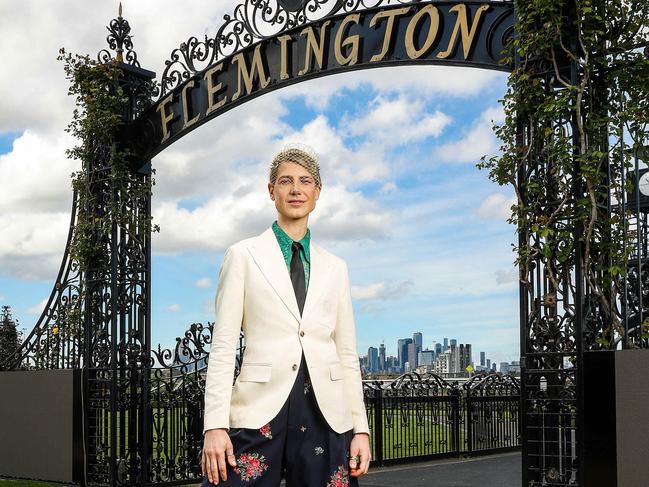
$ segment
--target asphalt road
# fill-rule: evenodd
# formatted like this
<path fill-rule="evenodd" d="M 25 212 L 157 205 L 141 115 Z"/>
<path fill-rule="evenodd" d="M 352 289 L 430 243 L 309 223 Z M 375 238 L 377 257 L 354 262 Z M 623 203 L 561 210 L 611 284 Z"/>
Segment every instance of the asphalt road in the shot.
<path fill-rule="evenodd" d="M 375 467 L 370 469 L 367 474 L 359 479 L 360 487 L 508 487 L 521 487 L 521 452 L 513 452 L 503 454 L 464 459 L 451 459 L 414 463 L 383 468 Z"/>

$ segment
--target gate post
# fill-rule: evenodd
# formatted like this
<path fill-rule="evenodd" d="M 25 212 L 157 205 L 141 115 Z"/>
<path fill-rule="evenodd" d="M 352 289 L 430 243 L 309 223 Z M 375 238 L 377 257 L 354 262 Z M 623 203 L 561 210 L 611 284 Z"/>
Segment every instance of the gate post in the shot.
<path fill-rule="evenodd" d="M 84 431 L 87 447 L 85 458 L 88 484 L 117 485 L 143 485 L 149 481 L 152 438 L 150 412 L 151 327 L 150 314 L 151 284 L 151 213 L 150 188 L 152 171 L 149 164 L 137 164 L 142 169 L 115 176 L 118 169 L 111 165 L 111 154 L 115 151 L 127 156 L 126 135 L 123 130 L 116 135 L 111 147 L 104 140 L 98 143 L 95 159 L 85 168 L 89 196 L 80 212 L 106 229 L 105 236 L 94 235 L 101 250 L 95 259 L 89 263 L 82 281 L 86 289 L 84 300 L 85 315 L 84 322 Z M 125 125 L 132 121 L 151 103 L 155 74 L 140 67 L 131 42 L 129 24 L 121 15 L 121 4 L 118 17 L 110 22 L 107 40 L 116 57 L 106 50 L 99 51 L 98 61 L 118 68 L 120 73 L 114 84 L 106 87 L 113 95 L 120 89 L 127 100 L 118 114 Z"/>
<path fill-rule="evenodd" d="M 466 451 L 470 454 L 473 450 L 474 425 L 473 416 L 473 402 L 471 396 L 471 391 L 469 387 L 465 387 L 465 391 L 466 415 L 465 428 L 466 426 L 467 443 L 467 447 Z"/>
<path fill-rule="evenodd" d="M 381 383 L 382 382 L 376 381 L 377 386 L 375 390 L 374 401 L 374 444 L 376 457 L 376 461 L 379 466 L 383 466 L 384 457 L 383 428 L 383 397 Z"/>
<path fill-rule="evenodd" d="M 461 407 L 460 400 L 460 392 L 456 385 L 449 393 L 451 399 L 450 403 L 451 407 L 451 443 L 454 451 L 458 456 L 461 450 L 460 439 L 460 423 L 461 419 L 460 408 Z"/>

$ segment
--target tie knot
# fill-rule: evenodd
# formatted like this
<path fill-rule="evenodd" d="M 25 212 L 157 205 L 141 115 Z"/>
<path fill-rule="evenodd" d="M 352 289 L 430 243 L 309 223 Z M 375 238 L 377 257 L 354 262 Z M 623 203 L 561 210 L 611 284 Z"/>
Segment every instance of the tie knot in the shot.
<path fill-rule="evenodd" d="M 301 248 L 302 250 L 302 245 L 300 242 L 294 241 L 292 243 L 292 248 L 293 250 L 299 252 Z"/>

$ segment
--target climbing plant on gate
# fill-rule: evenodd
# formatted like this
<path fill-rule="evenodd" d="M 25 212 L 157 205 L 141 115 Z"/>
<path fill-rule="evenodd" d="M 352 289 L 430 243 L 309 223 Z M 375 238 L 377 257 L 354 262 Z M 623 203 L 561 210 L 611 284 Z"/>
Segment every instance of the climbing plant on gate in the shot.
<path fill-rule="evenodd" d="M 100 269 L 108 265 L 107 247 L 111 241 L 111 233 L 127 230 L 135 234 L 135 228 L 142 234 L 160 230 L 159 225 L 152 223 L 152 217 L 135 212 L 132 206 L 133 201 L 149 199 L 155 181 L 154 177 L 137 179 L 129 165 L 132 155 L 131 150 L 116 143 L 127 121 L 127 112 L 132 109 L 133 96 L 129 96 L 122 81 L 124 73 L 119 63 L 113 60 L 103 63 L 93 60 L 89 56 L 70 53 L 61 48 L 57 59 L 64 62 L 64 72 L 70 83 L 68 94 L 75 97 L 76 103 L 72 119 L 66 130 L 77 138 L 79 144 L 66 151 L 67 157 L 80 160 L 80 169 L 72 174 L 72 186 L 77 207 L 77 218 L 69 247 L 71 259 L 77 262 L 81 272 L 85 273 L 89 268 Z M 63 328 L 71 335 L 81 334 L 83 327 L 83 315 L 78 304 L 83 302 L 83 290 L 80 290 L 79 301 L 66 306 L 54 327 L 55 335 Z M 145 103 L 158 88 L 153 81 L 138 87 L 140 98 Z"/>
<path fill-rule="evenodd" d="M 623 174 L 634 166 L 633 156 L 647 145 L 649 112 L 649 5 L 645 0 L 537 0 L 517 3 L 516 35 L 508 45 L 508 61 L 515 66 L 508 80 L 508 90 L 501 101 L 505 114 L 505 122 L 493 129 L 502 142 L 501 154 L 483 158 L 477 167 L 489 170 L 489 177 L 498 184 L 513 186 L 516 196 L 509 222 L 517 224 L 523 238 L 515 249 L 522 282 L 531 293 L 530 270 L 540 261 L 552 286 L 543 296 L 543 305 L 556 306 L 562 271 L 575 265 L 575 246 L 583 245 L 583 275 L 594 304 L 600 311 L 587 317 L 591 322 L 584 336 L 593 348 L 614 348 L 624 335 L 620 317 L 615 311 L 615 299 L 622 294 L 633 245 L 627 243 L 637 237 L 630 225 L 631 209 L 610 203 L 621 203 L 626 191 L 633 191 L 633 179 L 623 180 Z"/>

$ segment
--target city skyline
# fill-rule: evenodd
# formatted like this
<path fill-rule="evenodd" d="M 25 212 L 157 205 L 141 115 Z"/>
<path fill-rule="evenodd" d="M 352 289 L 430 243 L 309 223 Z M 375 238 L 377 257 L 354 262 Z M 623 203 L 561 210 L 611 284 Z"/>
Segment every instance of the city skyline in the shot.
<path fill-rule="evenodd" d="M 460 374 L 484 371 L 499 371 L 503 373 L 520 372 L 520 360 L 502 361 L 497 361 L 487 355 L 487 351 L 479 351 L 479 358 L 476 364 L 473 358 L 473 345 L 469 343 L 458 343 L 458 338 L 444 337 L 439 341 L 434 339 L 429 342 L 430 346 L 425 346 L 422 332 L 414 331 L 412 337 L 398 338 L 396 342 L 398 351 L 395 355 L 389 354 L 384 341 L 377 347 L 370 345 L 366 354 L 358 355 L 367 372 L 393 372 L 402 373 L 418 369 L 441 374 Z"/>

